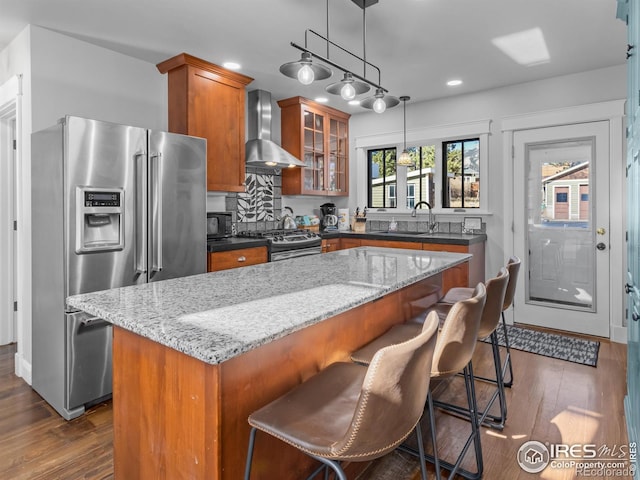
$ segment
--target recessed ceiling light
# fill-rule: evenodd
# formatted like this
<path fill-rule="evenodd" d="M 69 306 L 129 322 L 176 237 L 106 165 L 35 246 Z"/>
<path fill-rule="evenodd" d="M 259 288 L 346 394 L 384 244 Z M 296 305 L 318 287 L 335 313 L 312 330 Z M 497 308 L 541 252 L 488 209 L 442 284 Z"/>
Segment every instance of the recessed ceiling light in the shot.
<path fill-rule="evenodd" d="M 326 97 L 316 97 L 315 100 L 316 102 L 321 103 L 326 103 L 328 102 L 328 98 Z"/>
<path fill-rule="evenodd" d="M 540 28 L 535 28 L 492 39 L 492 43 L 520 65 L 531 66 L 550 62 L 550 55 L 542 32 Z"/>
<path fill-rule="evenodd" d="M 351 100 L 347 103 L 350 105 L 354 105 L 355 106 L 360 105 L 360 100 Z"/>
<path fill-rule="evenodd" d="M 462 80 L 456 79 L 454 79 L 447 82 L 448 87 L 449 86 L 458 86 L 462 84 L 463 83 Z"/>
<path fill-rule="evenodd" d="M 239 70 L 241 67 L 240 63 L 228 61 L 230 62 L 225 62 L 223 63 L 223 67 L 230 70 Z"/>

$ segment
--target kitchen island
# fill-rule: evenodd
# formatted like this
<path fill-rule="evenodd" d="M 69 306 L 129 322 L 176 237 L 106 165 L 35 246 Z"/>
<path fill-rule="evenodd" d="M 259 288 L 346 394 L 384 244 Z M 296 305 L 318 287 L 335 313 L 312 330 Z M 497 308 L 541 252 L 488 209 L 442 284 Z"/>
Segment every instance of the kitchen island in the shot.
<path fill-rule="evenodd" d="M 420 314 L 441 296 L 441 272 L 469 260 L 470 255 L 451 253 L 368 247 L 362 247 L 336 252 L 76 296 L 67 299 L 68 304 L 114 324 L 113 354 L 114 464 L 116 479 L 200 479 L 242 479 L 249 429 L 247 415 L 334 362 L 347 360 L 352 352 L 394 325 Z M 262 435 L 257 440 L 252 478 L 300 478 L 312 469 L 314 462 L 278 440 Z"/>

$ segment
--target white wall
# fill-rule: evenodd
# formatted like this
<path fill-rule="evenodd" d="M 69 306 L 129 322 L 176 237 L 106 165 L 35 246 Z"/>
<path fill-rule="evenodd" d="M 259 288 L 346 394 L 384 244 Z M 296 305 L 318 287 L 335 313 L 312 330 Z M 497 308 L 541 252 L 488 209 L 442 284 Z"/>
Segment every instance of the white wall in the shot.
<path fill-rule="evenodd" d="M 18 197 L 19 245 L 18 273 L 19 277 L 19 333 L 16 372 L 30 383 L 31 371 L 31 267 L 30 138 L 31 133 L 50 126 L 63 116 L 70 114 L 119 123 L 164 130 L 167 128 L 167 78 L 159 73 L 154 65 L 36 26 L 28 26 L 11 44 L 0 53 L 0 84 L 11 75 L 23 74 L 23 115 L 21 143 L 22 159 Z"/>
<path fill-rule="evenodd" d="M 511 159 L 503 159 L 503 138 L 501 130 L 501 119 L 506 116 L 626 98 L 626 65 L 613 67 L 500 88 L 473 94 L 460 95 L 438 100 L 407 105 L 407 130 L 418 129 L 485 119 L 492 120 L 489 141 L 489 172 L 483 173 L 483 191 L 489 194 L 489 209 L 493 214 L 484 218 L 487 224 L 486 272 L 497 272 L 511 252 L 509 247 L 505 249 L 503 238 L 504 199 L 502 185 L 510 180 L 503 177 L 503 165 Z M 349 197 L 349 207 L 352 209 L 366 201 L 366 159 L 358 165 L 356 152 L 353 146 L 358 137 L 393 132 L 402 132 L 403 114 L 401 106 L 380 115 L 373 113 L 358 114 L 351 117 L 350 127 L 351 191 L 356 194 Z M 618 171 L 618 176 L 625 173 Z"/>

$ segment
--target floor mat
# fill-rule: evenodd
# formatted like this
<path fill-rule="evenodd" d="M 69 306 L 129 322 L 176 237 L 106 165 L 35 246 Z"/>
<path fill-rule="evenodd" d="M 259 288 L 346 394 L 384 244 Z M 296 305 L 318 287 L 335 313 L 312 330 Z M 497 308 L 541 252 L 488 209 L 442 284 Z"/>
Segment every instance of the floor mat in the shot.
<path fill-rule="evenodd" d="M 577 338 L 561 334 L 543 332 L 507 324 L 509 343 L 511 348 L 527 352 L 595 367 L 597 364 L 600 342 L 596 341 Z M 504 332 L 501 324 L 497 329 L 499 344 L 504 347 Z M 485 343 L 489 339 L 483 339 Z"/>

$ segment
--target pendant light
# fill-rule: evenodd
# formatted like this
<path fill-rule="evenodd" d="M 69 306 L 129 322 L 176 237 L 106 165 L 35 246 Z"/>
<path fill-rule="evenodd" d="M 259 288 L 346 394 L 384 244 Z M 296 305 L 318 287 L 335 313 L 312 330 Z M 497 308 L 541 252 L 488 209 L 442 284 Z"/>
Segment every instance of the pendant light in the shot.
<path fill-rule="evenodd" d="M 407 149 L 406 142 L 406 102 L 411 98 L 408 96 L 402 96 L 398 99 L 403 102 L 403 108 L 404 126 L 403 130 L 404 138 L 404 148 L 397 161 L 397 165 L 402 166 L 412 166 L 413 164 L 410 154 Z"/>
<path fill-rule="evenodd" d="M 388 95 L 385 95 L 383 88 L 377 88 L 374 96 L 365 99 L 361 101 L 360 105 L 365 108 L 372 109 L 377 113 L 382 113 L 388 108 L 394 107 L 400 103 L 400 100 L 396 97 Z"/>
<path fill-rule="evenodd" d="M 326 87 L 326 91 L 331 94 L 340 95 L 345 100 L 351 100 L 355 98 L 355 96 L 366 92 L 370 90 L 370 86 L 368 84 L 358 80 L 355 80 L 351 72 L 345 72 L 343 79 L 339 82 L 331 84 Z"/>
<path fill-rule="evenodd" d="M 322 80 L 331 77 L 332 73 L 331 69 L 321 64 L 315 63 L 317 64 L 312 63 L 312 55 L 308 52 L 303 52 L 299 61 L 291 62 L 283 64 L 279 69 L 282 74 L 291 78 L 298 79 L 298 81 L 304 85 L 309 85 L 315 80 Z"/>

